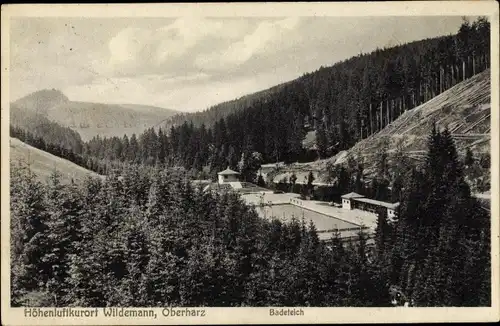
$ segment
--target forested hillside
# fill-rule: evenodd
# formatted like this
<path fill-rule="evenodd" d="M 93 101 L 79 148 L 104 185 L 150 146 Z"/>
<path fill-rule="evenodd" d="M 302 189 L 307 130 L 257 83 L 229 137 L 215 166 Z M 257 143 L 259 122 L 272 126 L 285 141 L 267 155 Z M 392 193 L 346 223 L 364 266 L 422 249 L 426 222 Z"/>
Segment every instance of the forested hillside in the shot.
<path fill-rule="evenodd" d="M 427 134 L 435 127 L 442 129 L 449 128 L 462 161 L 465 167 L 466 180 L 476 194 L 490 190 L 490 157 L 491 99 L 490 68 L 466 80 L 458 84 L 416 108 L 405 112 L 381 131 L 357 143 L 352 147 L 329 158 L 305 163 L 295 163 L 280 167 L 268 175 L 268 181 L 279 183 L 282 191 L 286 185 L 290 188 L 291 180 L 296 179 L 296 183 L 303 183 L 309 173 L 313 173 L 316 181 L 337 189 L 336 192 L 341 194 L 352 191 L 382 200 L 392 200 L 390 195 L 385 196 L 369 189 L 374 187 L 379 188 L 376 184 L 391 187 L 396 192 L 399 179 L 409 177 L 401 171 L 423 163 L 425 156 Z M 349 185 L 346 180 L 357 180 L 358 185 Z M 318 191 L 318 199 L 331 200 L 322 197 Z M 397 195 L 392 198 L 396 200 Z"/>
<path fill-rule="evenodd" d="M 134 162 L 121 162 L 117 160 L 111 161 L 100 158 L 81 151 L 84 146 L 83 142 L 77 143 L 80 149 L 80 150 L 73 149 L 61 146 L 57 138 L 49 137 L 46 135 L 39 136 L 30 132 L 26 129 L 15 127 L 11 124 L 10 129 L 10 138 L 12 139 L 16 138 L 26 144 L 47 154 L 50 154 L 61 159 L 66 160 L 85 169 L 104 175 L 115 169 L 121 169 L 125 166 L 129 165 Z M 37 158 L 41 158 L 41 155 L 36 155 L 28 160 L 21 157 L 23 161 L 30 161 L 36 165 L 37 164 L 46 165 L 42 157 L 42 162 L 36 162 Z M 47 166 L 44 170 L 44 174 L 47 170 Z M 142 167 L 146 169 L 147 165 Z M 25 154 L 30 152 L 24 152 Z"/>
<path fill-rule="evenodd" d="M 86 145 L 85 152 L 109 160 L 125 159 L 150 164 L 181 165 L 189 169 L 200 170 L 204 168 L 213 174 L 229 166 L 234 168 L 242 158 L 251 157 L 251 153 L 259 153 L 264 162 L 306 160 L 330 156 L 381 130 L 402 114 L 489 67 L 489 22 L 483 17 L 472 23 L 465 21 L 456 35 L 447 36 L 415 42 L 358 56 L 306 75 L 298 79 L 257 96 L 247 98 L 251 106 L 245 107 L 245 101 L 227 103 L 219 109 L 232 113 L 214 122 L 207 121 L 199 126 L 186 122 L 169 130 L 147 130 L 142 135 L 123 138 L 94 138 Z M 315 150 L 311 152 L 303 147 L 303 141 L 307 131 L 315 131 Z"/>
<path fill-rule="evenodd" d="M 489 22 L 483 17 L 472 23 L 465 22 L 456 35 L 447 36 L 417 41 L 356 56 L 338 63 L 330 67 L 322 67 L 295 80 L 230 101 L 219 104 L 201 112 L 176 115 L 168 120 L 166 127 L 179 126 L 185 121 L 198 127 L 204 124 L 209 127 L 219 120 L 237 112 L 256 106 L 262 106 L 271 111 L 279 109 L 276 104 L 288 112 L 300 115 L 302 120 L 310 120 L 312 126 L 324 129 L 325 136 L 341 136 L 342 128 L 347 128 L 346 135 L 353 141 L 379 130 L 402 111 L 419 105 L 460 81 L 471 76 L 489 66 Z M 380 116 L 380 106 L 385 113 Z M 282 101 L 285 96 L 289 102 Z M 344 139 L 338 139 L 342 145 Z M 344 123 L 352 126 L 344 127 Z"/>
<path fill-rule="evenodd" d="M 166 122 L 162 127 L 167 130 L 174 126 L 179 126 L 186 122 L 193 123 L 194 126 L 200 126 L 204 124 L 206 126 L 211 126 L 218 120 L 236 112 L 252 106 L 254 102 L 268 99 L 283 89 L 286 84 L 293 83 L 293 81 L 291 82 L 278 85 L 266 90 L 246 95 L 234 100 L 224 102 L 213 106 L 205 110 L 191 113 L 180 113 L 168 118 Z"/>
<path fill-rule="evenodd" d="M 49 109 L 59 104 L 67 103 L 70 101 L 68 97 L 64 95 L 61 91 L 54 89 L 43 89 L 35 92 L 21 98 L 12 103 L 15 108 L 20 108 L 31 111 L 35 112 L 44 116 L 48 114 Z"/>
<path fill-rule="evenodd" d="M 16 106 L 17 105 L 11 105 L 10 114 L 10 123 L 11 127 L 28 131 L 35 137 L 41 138 L 46 143 L 56 144 L 60 147 L 77 153 L 81 153 L 83 146 L 83 142 L 78 132 L 75 131 L 68 127 L 63 126 L 58 123 L 48 119 L 45 115 L 36 111 Z"/>
<path fill-rule="evenodd" d="M 87 177 L 99 177 L 99 175 L 83 167 L 85 165 L 78 161 L 74 162 L 61 158 L 65 157 L 59 153 L 51 153 L 29 145 L 16 138 L 10 138 L 10 153 L 9 151 L 11 168 L 16 168 L 16 166 L 21 165 L 27 166 L 37 177 L 41 181 L 45 182 L 52 173 L 56 170 L 60 173 L 61 182 L 67 184 L 73 182 L 81 182 Z"/>

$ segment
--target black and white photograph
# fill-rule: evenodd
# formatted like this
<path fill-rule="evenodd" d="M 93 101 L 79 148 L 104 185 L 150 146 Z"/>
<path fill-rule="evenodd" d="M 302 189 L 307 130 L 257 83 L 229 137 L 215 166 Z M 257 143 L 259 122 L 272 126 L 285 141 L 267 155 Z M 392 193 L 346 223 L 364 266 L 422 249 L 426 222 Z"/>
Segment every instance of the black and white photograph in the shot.
<path fill-rule="evenodd" d="M 211 11 L 195 10 L 196 14 L 148 15 L 118 15 L 103 7 L 107 15 L 60 15 L 8 15 L 8 38 L 2 46 L 2 100 L 2 263 L 2 289 L 2 307 L 18 308 L 25 323 L 69 323 L 70 318 L 84 318 L 89 325 L 101 318 L 128 317 L 142 324 L 169 322 L 168 317 L 191 318 L 197 323 L 208 323 L 212 308 L 256 308 L 271 323 L 317 320 L 309 308 L 383 308 L 398 312 L 431 307 L 498 308 L 498 266 L 492 265 L 498 229 L 498 174 L 493 173 L 498 132 L 498 92 L 498 42 L 498 6 L 488 14 L 407 14 L 347 16 L 314 12 L 266 12 L 257 12 L 211 15 L 216 7 L 204 4 Z"/>

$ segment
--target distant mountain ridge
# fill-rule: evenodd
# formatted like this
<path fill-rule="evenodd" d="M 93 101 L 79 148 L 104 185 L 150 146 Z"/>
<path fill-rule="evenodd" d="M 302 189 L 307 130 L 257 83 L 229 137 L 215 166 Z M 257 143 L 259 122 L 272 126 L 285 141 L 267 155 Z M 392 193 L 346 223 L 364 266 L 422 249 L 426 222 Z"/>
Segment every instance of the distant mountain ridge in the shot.
<path fill-rule="evenodd" d="M 270 99 L 288 85 L 294 82 L 294 80 L 279 84 L 267 89 L 248 94 L 232 100 L 227 101 L 214 105 L 207 109 L 195 112 L 182 112 L 171 117 L 162 125 L 168 130 L 171 126 L 178 126 L 182 124 L 186 121 L 192 123 L 195 127 L 204 124 L 208 127 L 212 126 L 217 121 L 241 110 L 243 110 L 251 106 L 258 101 L 263 101 L 265 102 Z"/>
<path fill-rule="evenodd" d="M 95 136 L 109 137 L 116 136 L 121 137 L 125 134 L 139 134 L 148 128 L 153 127 L 160 124 L 168 118 L 180 112 L 153 106 L 130 104 L 112 104 L 72 101 L 59 90 L 51 89 L 53 90 L 41 90 L 28 95 L 11 103 L 11 111 L 22 111 L 24 115 L 33 113 L 42 116 L 63 126 L 68 127 L 78 132 L 83 140 L 88 140 Z"/>

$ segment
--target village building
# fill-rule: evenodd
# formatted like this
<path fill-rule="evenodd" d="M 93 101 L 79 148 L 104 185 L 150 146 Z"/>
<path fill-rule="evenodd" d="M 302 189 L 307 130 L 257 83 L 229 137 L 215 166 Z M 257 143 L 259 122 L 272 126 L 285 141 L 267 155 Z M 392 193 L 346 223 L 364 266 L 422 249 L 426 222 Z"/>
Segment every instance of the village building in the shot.
<path fill-rule="evenodd" d="M 221 184 L 233 182 L 239 182 L 239 177 L 240 173 L 232 170 L 228 167 L 227 168 L 227 169 L 218 173 L 218 183 Z"/>
<path fill-rule="evenodd" d="M 224 170 L 217 173 L 217 182 L 211 182 L 213 181 L 206 182 L 206 180 L 193 180 L 193 184 L 204 184 L 203 190 L 204 192 L 209 191 L 221 192 L 226 191 L 233 191 L 241 193 L 271 192 L 273 191 L 258 186 L 252 183 L 240 181 L 240 173 L 236 171 L 232 170 L 229 167 Z"/>
<path fill-rule="evenodd" d="M 396 216 L 396 210 L 400 203 L 390 203 L 382 201 L 366 198 L 365 196 L 352 192 L 342 196 L 342 208 L 348 210 L 357 209 L 369 212 L 376 213 L 382 208 L 387 210 L 388 219 L 393 220 Z"/>
<path fill-rule="evenodd" d="M 351 210 L 352 209 L 354 208 L 352 203 L 354 199 L 358 198 L 362 198 L 365 196 L 355 193 L 356 192 L 352 192 L 341 196 L 342 200 L 342 208 Z"/>

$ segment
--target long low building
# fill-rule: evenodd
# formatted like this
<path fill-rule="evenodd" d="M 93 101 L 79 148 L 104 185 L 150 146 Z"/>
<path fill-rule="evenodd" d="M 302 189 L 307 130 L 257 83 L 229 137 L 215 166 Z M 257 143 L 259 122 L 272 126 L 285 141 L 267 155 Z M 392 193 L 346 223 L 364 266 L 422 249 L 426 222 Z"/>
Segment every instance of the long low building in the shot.
<path fill-rule="evenodd" d="M 388 218 L 392 220 L 396 217 L 396 213 L 399 203 L 390 203 L 382 201 L 366 198 L 365 196 L 352 192 L 342 196 L 342 208 L 348 210 L 357 209 L 377 214 L 380 209 L 386 209 Z"/>

